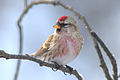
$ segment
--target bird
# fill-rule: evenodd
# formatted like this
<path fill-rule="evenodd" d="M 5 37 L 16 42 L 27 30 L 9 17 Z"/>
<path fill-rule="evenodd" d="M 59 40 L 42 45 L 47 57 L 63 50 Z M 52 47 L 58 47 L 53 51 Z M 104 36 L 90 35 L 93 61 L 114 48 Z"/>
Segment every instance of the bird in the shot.
<path fill-rule="evenodd" d="M 56 28 L 55 29 L 54 33 L 48 37 L 48 38 L 45 42 L 40 48 L 38 51 L 30 55 L 37 58 L 39 58 L 43 61 L 50 63 L 54 62 L 58 64 L 59 65 L 66 65 L 72 61 L 77 57 L 81 50 L 83 46 L 84 41 L 82 35 L 80 34 L 80 30 L 77 23 L 72 17 L 68 16 L 62 16 L 56 21 L 56 25 L 52 27 Z"/>

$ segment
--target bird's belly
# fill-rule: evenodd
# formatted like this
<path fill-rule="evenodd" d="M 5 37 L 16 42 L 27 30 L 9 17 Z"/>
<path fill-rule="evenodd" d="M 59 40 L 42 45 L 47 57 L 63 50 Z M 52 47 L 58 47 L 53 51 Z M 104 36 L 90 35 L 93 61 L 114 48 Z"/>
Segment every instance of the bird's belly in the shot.
<path fill-rule="evenodd" d="M 67 43 L 68 52 L 67 50 L 65 54 L 64 52 L 64 55 L 57 56 L 52 60 L 58 63 L 60 65 L 65 65 L 72 61 L 76 56 L 76 54 L 74 48 L 74 47 L 70 41 L 67 41 L 66 45 Z M 63 54 L 63 53 L 59 53 L 62 54 Z M 66 48 L 66 47 L 65 46 L 65 48 Z"/>
<path fill-rule="evenodd" d="M 69 53 L 65 55 L 60 57 L 56 57 L 53 61 L 57 62 L 59 65 L 65 65 L 72 61 L 76 56 L 73 55 L 73 53 Z"/>

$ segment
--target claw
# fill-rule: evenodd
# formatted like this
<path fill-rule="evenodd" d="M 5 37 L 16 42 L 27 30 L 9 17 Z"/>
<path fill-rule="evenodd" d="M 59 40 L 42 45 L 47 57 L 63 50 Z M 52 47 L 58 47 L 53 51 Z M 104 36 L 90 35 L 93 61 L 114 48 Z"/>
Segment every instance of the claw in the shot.
<path fill-rule="evenodd" d="M 64 74 L 65 75 L 67 75 L 65 71 Z"/>
<path fill-rule="evenodd" d="M 72 74 L 73 68 L 67 65 L 66 66 L 65 64 L 66 68 L 68 68 L 71 74 Z"/>
<path fill-rule="evenodd" d="M 53 71 L 58 71 L 56 70 L 60 69 L 60 65 L 54 61 L 50 61 L 54 63 L 55 67 L 55 68 L 56 69 L 52 68 Z"/>
<path fill-rule="evenodd" d="M 59 69 L 56 69 L 52 68 L 53 71 L 57 71 Z"/>

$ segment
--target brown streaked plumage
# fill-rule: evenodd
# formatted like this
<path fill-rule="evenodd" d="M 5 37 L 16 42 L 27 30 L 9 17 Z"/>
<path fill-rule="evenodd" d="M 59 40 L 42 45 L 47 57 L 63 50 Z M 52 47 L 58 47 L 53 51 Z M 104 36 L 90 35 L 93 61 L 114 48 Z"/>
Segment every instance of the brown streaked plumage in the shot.
<path fill-rule="evenodd" d="M 36 53 L 32 54 L 32 56 L 37 57 L 44 61 L 48 62 L 52 62 L 53 61 L 61 65 L 65 65 L 72 61 L 72 60 L 76 58 L 76 57 L 79 53 L 83 45 L 83 39 L 81 35 L 80 36 L 80 32 L 78 26 L 76 22 L 72 17 L 67 16 L 63 16 L 59 18 L 56 23 L 56 26 L 53 27 L 56 28 L 55 32 L 49 37 L 41 47 Z"/>

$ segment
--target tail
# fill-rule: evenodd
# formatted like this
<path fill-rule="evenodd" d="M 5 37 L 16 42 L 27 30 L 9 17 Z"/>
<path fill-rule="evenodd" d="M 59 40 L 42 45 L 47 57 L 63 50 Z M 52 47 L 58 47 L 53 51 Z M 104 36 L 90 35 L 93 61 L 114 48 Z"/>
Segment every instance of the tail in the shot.
<path fill-rule="evenodd" d="M 39 59 L 41 59 L 41 56 L 39 55 L 37 55 L 36 51 L 35 53 L 27 54 L 29 56 L 35 57 Z"/>
<path fill-rule="evenodd" d="M 30 53 L 32 54 L 28 54 L 28 55 L 34 57 L 38 57 L 34 54 L 36 53 Z"/>

